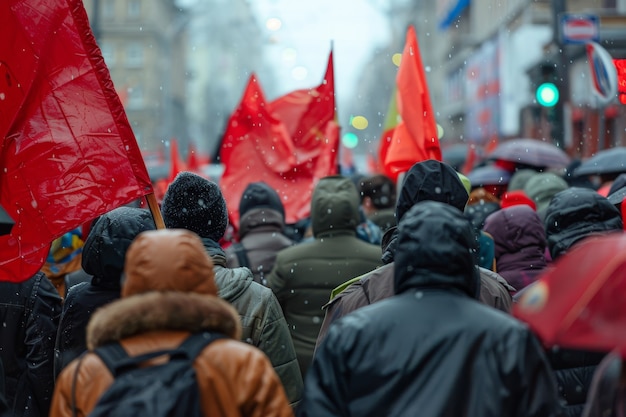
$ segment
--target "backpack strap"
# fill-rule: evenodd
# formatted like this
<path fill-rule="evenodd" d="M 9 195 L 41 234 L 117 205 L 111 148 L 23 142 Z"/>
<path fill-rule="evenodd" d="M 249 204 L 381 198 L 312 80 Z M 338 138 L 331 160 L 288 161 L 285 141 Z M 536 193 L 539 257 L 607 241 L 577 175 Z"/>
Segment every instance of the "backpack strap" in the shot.
<path fill-rule="evenodd" d="M 241 242 L 237 242 L 232 245 L 232 246 L 235 251 L 239 264 L 239 266 L 244 267 L 250 267 L 250 263 L 247 255 L 247 251 L 246 249 Z"/>
<path fill-rule="evenodd" d="M 197 357 L 204 348 L 211 343 L 219 339 L 228 338 L 227 336 L 221 333 L 213 332 L 200 332 L 202 333 L 197 333 L 190 336 L 181 344 L 177 350 L 184 352 L 188 359 L 193 360 Z"/>
<path fill-rule="evenodd" d="M 203 332 L 190 335 L 178 348 L 155 351 L 142 354 L 137 356 L 129 357 L 127 353 L 120 343 L 111 343 L 97 348 L 93 352 L 98 355 L 114 377 L 116 377 L 125 372 L 136 367 L 140 364 L 157 357 L 165 355 L 172 357 L 185 357 L 192 360 L 210 343 L 221 338 L 226 338 L 226 336 L 220 333 Z"/>

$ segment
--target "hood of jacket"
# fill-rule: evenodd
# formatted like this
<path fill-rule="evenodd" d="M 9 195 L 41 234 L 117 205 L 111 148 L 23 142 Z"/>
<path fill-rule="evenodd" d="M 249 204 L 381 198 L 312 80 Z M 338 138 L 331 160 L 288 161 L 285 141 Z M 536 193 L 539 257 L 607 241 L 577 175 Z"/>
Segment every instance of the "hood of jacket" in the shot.
<path fill-rule="evenodd" d="M 538 214 L 530 207 L 526 205 L 518 205 L 503 209 L 492 214 L 487 218 L 483 230 L 492 236 L 495 243 L 495 255 L 497 263 L 498 272 L 513 270 L 543 269 L 548 265 L 545 258 L 546 238 L 544 227 Z"/>
<path fill-rule="evenodd" d="M 401 221 L 398 228 L 397 246 L 394 261 L 395 292 L 400 293 L 413 288 L 438 288 L 459 290 L 473 298 L 478 298 L 480 287 L 479 269 L 475 264 L 476 241 L 473 228 L 461 211 L 447 204 L 431 201 L 425 201 L 417 204 L 408 211 Z"/>
<path fill-rule="evenodd" d="M 446 164 L 435 160 L 428 160 L 414 164 L 404 178 L 396 206 L 396 218 L 399 222 L 404 215 L 417 203 L 421 201 L 436 201 L 448 204 L 463 211 L 468 200 L 469 195 L 458 174 L 453 168 Z M 381 244 L 383 254 L 381 258 L 384 264 L 393 263 L 397 244 L 398 227 L 392 227 L 384 233 Z"/>
<path fill-rule="evenodd" d="M 455 170 L 450 166 L 444 163 L 434 160 L 428 160 L 414 164 L 406 175 L 403 181 L 396 206 L 396 216 L 398 223 L 402 218 L 416 203 L 422 201 L 435 201 L 448 204 L 463 212 L 469 196 L 466 189 Z"/>
<path fill-rule="evenodd" d="M 262 229 L 264 231 L 275 231 L 281 234 L 285 226 L 284 217 L 279 211 L 269 208 L 253 208 L 248 211 L 240 218 L 239 235 L 240 239 L 247 235 L 250 231 Z"/>
<path fill-rule="evenodd" d="M 358 193 L 354 184 L 350 179 L 342 176 L 330 176 L 321 179 L 316 186 L 312 196 L 311 207 L 311 212 L 312 230 L 315 237 L 326 234 L 331 234 L 335 232 L 344 232 L 348 231 L 355 233 L 357 225 L 360 223 L 360 217 L 359 208 L 360 202 Z"/>
<path fill-rule="evenodd" d="M 149 210 L 122 206 L 100 216 L 91 229 L 83 247 L 82 258 L 82 267 L 84 271 L 93 276 L 91 284 L 103 287 L 120 289 L 121 285 L 120 281 L 124 265 L 126 252 L 134 238 L 143 231 L 155 229 L 155 223 Z"/>
<path fill-rule="evenodd" d="M 547 209 L 544 223 L 546 232 L 548 247 L 553 260 L 567 252 L 576 242 L 590 235 L 618 232 L 624 229 L 620 211 L 604 197 L 593 190 L 584 188 L 572 187 L 556 194 L 552 199 Z"/>

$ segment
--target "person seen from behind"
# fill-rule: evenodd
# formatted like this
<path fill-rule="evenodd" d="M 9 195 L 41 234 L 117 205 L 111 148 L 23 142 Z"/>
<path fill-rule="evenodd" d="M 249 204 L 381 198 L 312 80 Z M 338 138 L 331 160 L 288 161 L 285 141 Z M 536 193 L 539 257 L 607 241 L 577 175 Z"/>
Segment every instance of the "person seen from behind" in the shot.
<path fill-rule="evenodd" d="M 295 243 L 283 233 L 285 225 L 285 210 L 279 195 L 276 191 L 264 182 L 256 182 L 248 185 L 242 195 L 239 206 L 239 242 L 231 245 L 225 251 L 227 258 L 227 264 L 228 268 L 245 267 L 250 269 L 253 274 L 255 281 L 268 287 L 266 277 L 273 268 L 277 252 Z"/>
<path fill-rule="evenodd" d="M 90 352 L 72 362 L 60 375 L 56 387 L 50 417 L 86 416 L 91 412 L 101 396 L 113 382 L 113 377 L 101 359 L 92 350 L 112 342 L 120 342 L 123 349 L 132 357 L 159 350 L 174 349 L 192 334 L 203 332 L 216 332 L 226 336 L 207 345 L 196 358 L 193 365 L 201 397 L 201 409 L 204 416 L 280 416 L 287 417 L 293 414 L 280 381 L 267 357 L 258 349 L 240 341 L 241 329 L 238 313 L 226 302 L 218 298 L 212 262 L 197 235 L 189 231 L 161 229 L 140 234 L 128 249 L 124 271 L 125 278 L 120 299 L 100 309 L 92 317 L 87 328 L 87 344 Z"/>
<path fill-rule="evenodd" d="M 297 415 L 301 417 L 350 416 L 496 416 L 543 417 L 560 416 L 562 411 L 553 375 L 539 342 L 526 326 L 509 315 L 478 302 L 480 279 L 473 252 L 477 247 L 472 227 L 461 211 L 447 204 L 433 201 L 424 201 L 416 204 L 400 219 L 394 266 L 394 296 L 357 310 L 332 324 L 326 337 L 319 347 L 305 381 L 305 392 Z"/>
<path fill-rule="evenodd" d="M 202 242 L 214 265 L 215 277 L 219 297 L 229 303 L 238 311 L 242 325 L 241 340 L 261 349 L 269 358 L 283 384 L 290 403 L 295 407 L 300 399 L 303 385 L 294 347 L 281 307 L 273 293 L 270 289 L 254 281 L 254 277 L 251 271 L 246 267 L 231 268 L 227 267 L 226 254 L 218 242 L 223 236 L 228 225 L 228 212 L 222 192 L 217 184 L 191 172 L 180 172 L 169 186 L 164 196 L 161 207 L 164 222 L 167 228 L 178 228 L 190 230 L 200 236 Z"/>

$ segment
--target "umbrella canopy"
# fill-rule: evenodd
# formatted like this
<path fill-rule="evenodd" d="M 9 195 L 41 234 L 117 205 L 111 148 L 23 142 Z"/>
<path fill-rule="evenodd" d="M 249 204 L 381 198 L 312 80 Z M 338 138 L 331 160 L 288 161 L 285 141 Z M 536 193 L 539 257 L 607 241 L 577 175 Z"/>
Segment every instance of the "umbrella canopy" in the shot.
<path fill-rule="evenodd" d="M 592 157 L 582 163 L 573 173 L 574 176 L 598 175 L 607 174 L 617 174 L 626 172 L 626 147 L 617 147 L 600 151 Z"/>
<path fill-rule="evenodd" d="M 509 171 L 493 165 L 488 165 L 486 166 L 480 167 L 473 170 L 467 175 L 471 183 L 472 187 L 479 187 L 489 185 L 507 185 L 512 175 Z"/>
<path fill-rule="evenodd" d="M 10 233 L 12 228 L 15 223 L 14 221 L 3 208 L 0 204 L 0 235 L 6 235 Z"/>
<path fill-rule="evenodd" d="M 447 146 L 442 146 L 442 161 L 450 165 L 458 171 L 459 171 L 465 162 L 468 152 L 468 144 L 461 143 Z"/>
<path fill-rule="evenodd" d="M 514 307 L 513 314 L 518 318 L 528 323 L 533 330 L 547 346 L 558 346 L 596 351 L 609 351 L 616 349 L 625 357 L 626 350 L 626 278 L 626 235 L 620 233 L 598 237 L 591 237 L 586 239 L 556 261 L 552 268 L 545 272 L 538 281 L 526 290 Z"/>
<path fill-rule="evenodd" d="M 535 139 L 522 138 L 508 141 L 501 144 L 489 155 L 489 159 L 513 162 L 517 164 L 540 168 L 564 168 L 570 163 L 570 159 L 564 151 L 556 146 L 550 143 Z"/>

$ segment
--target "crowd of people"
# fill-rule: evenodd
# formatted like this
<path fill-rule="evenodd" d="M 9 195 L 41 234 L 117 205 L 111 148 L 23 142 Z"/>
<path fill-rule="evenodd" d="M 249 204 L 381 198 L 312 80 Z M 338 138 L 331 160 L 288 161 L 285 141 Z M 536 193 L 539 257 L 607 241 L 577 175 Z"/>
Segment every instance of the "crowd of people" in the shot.
<path fill-rule="evenodd" d="M 414 164 L 397 185 L 385 175 L 328 176 L 319 180 L 312 193 L 310 216 L 297 226 L 285 224 L 285 209 L 278 193 L 262 181 L 249 184 L 240 199 L 239 227 L 233 240 L 227 240 L 228 210 L 219 185 L 191 172 L 180 172 L 166 190 L 160 209 L 166 229 L 157 229 L 148 209 L 123 206 L 102 215 L 80 231 L 74 231 L 54 242 L 43 270 L 21 284 L 0 282 L 1 341 L 0 407 L 8 416 L 88 416 L 115 379 L 97 352 L 100 347 L 117 342 L 130 357 L 179 346 L 191 333 L 216 332 L 221 338 L 201 349 L 193 362 L 203 415 L 242 416 L 586 416 L 619 416 L 624 390 L 599 402 L 598 370 L 611 369 L 617 385 L 622 379 L 621 361 L 609 353 L 547 346 L 511 313 L 515 302 L 562 256 L 587 237 L 623 231 L 618 185 L 605 197 L 590 185 L 570 184 L 562 174 L 524 169 L 514 171 L 505 187 L 495 188 L 473 183 L 445 162 L 429 160 Z"/>

